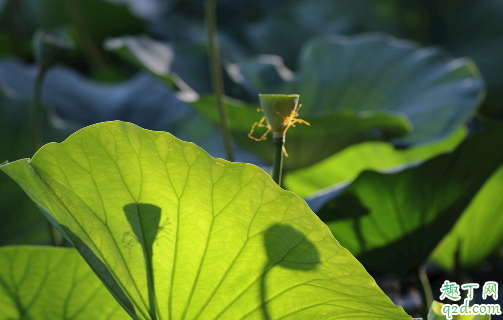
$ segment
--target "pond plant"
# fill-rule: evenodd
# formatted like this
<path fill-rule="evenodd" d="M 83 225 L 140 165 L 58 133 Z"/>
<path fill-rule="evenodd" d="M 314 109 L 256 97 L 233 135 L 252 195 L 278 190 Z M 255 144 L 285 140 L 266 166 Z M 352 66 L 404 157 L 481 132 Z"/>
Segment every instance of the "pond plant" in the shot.
<path fill-rule="evenodd" d="M 503 84 L 498 72 L 501 47 L 491 31 L 477 38 L 477 52 L 458 33 L 460 26 L 454 11 L 474 28 L 503 30 L 499 17 L 503 9 L 492 1 L 440 2 L 298 0 L 291 2 L 233 4 L 208 0 L 204 6 L 186 0 L 152 1 L 152 10 L 133 0 L 127 4 L 101 0 L 17 0 L 0 2 L 0 163 L 0 197 L 0 319 L 412 319 L 447 319 L 438 300 L 438 280 L 428 271 L 437 266 L 448 279 L 458 282 L 500 281 L 503 228 L 501 191 L 503 186 L 503 100 L 497 91 Z M 411 284 L 409 291 L 395 292 L 385 285 L 389 275 Z M 492 319 L 490 314 L 455 316 L 461 319 Z M 494 267 L 483 276 L 478 276 L 488 263 Z M 411 307 L 412 299 L 422 301 Z"/>

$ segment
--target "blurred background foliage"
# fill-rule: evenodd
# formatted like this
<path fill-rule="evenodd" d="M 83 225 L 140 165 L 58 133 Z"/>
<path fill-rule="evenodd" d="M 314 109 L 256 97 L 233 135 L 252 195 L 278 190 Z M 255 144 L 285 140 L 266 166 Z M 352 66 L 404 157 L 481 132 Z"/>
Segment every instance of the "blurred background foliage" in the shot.
<path fill-rule="evenodd" d="M 253 123 L 260 120 L 257 93 L 300 93 L 300 117 L 311 123 L 310 127 L 300 125 L 288 131 L 286 147 L 291 157 L 286 159 L 284 187 L 307 198 L 312 209 L 328 224 L 337 239 L 359 259 L 395 303 L 402 305 L 412 316 L 422 313 L 420 274 L 424 268 L 432 283 L 434 297 L 444 279 L 466 282 L 503 281 L 503 206 L 502 199 L 503 127 L 503 3 L 499 0 L 218 0 L 217 23 L 226 98 L 238 161 L 255 163 L 267 170 L 272 158 L 272 143 L 250 141 L 246 136 Z M 224 157 L 211 81 L 204 21 L 205 9 L 203 0 L 0 0 L 0 162 L 29 157 L 35 152 L 31 140 L 31 113 L 34 81 L 38 72 L 31 43 L 36 30 L 65 34 L 74 44 L 48 72 L 41 87 L 44 109 L 44 142 L 60 141 L 83 126 L 110 120 L 129 121 L 147 129 L 168 131 L 183 140 L 192 141 L 216 157 Z M 2 174 L 0 178 L 0 245 L 21 244 L 51 244 L 52 234 L 42 214 L 15 183 Z"/>

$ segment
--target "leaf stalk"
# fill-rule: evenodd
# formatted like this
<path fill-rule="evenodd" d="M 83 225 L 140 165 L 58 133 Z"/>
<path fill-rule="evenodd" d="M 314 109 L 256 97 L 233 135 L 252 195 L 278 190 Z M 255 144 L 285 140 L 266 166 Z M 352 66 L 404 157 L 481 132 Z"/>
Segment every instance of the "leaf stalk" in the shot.
<path fill-rule="evenodd" d="M 272 177 L 273 179 L 277 184 L 281 186 L 282 173 L 283 161 L 283 153 L 285 137 L 284 134 L 278 135 L 275 134 L 273 138 L 274 148 L 274 153 L 273 166 Z"/>
<path fill-rule="evenodd" d="M 429 279 L 427 274 L 425 265 L 421 265 L 418 270 L 418 274 L 421 284 L 422 292 L 425 305 L 427 313 L 431 308 L 433 301 L 433 295 Z"/>
<path fill-rule="evenodd" d="M 229 124 L 227 110 L 226 106 L 223 102 L 224 88 L 219 49 L 217 44 L 216 25 L 216 0 L 206 0 L 206 24 L 209 50 L 208 52 L 211 66 L 212 82 L 219 112 L 220 122 L 220 127 L 225 148 L 227 160 L 234 161 L 234 154 L 232 144 L 232 135 Z"/>
<path fill-rule="evenodd" d="M 43 123 L 44 119 L 43 112 L 41 97 L 42 91 L 42 87 L 46 72 L 46 68 L 40 67 L 37 72 L 34 83 L 33 94 L 32 119 L 32 141 L 35 152 L 42 147 L 43 143 Z"/>

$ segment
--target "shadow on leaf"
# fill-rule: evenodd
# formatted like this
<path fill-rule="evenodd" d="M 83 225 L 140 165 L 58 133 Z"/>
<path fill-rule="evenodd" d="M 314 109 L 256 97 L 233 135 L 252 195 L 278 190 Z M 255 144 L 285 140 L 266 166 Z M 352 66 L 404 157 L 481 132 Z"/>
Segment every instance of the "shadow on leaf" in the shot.
<path fill-rule="evenodd" d="M 128 204 L 123 207 L 126 217 L 143 250 L 146 267 L 150 310 L 149 311 L 150 315 L 153 320 L 157 319 L 156 305 L 155 300 L 155 293 L 152 262 L 153 252 L 153 244 L 157 236 L 159 229 L 159 225 L 161 213 L 161 208 L 155 205 L 139 203 L 131 203 L 133 204 Z"/>
<path fill-rule="evenodd" d="M 283 268 L 294 270 L 305 271 L 315 270 L 318 263 L 320 263 L 319 253 L 316 247 L 311 241 L 307 240 L 305 235 L 288 225 L 276 224 L 267 229 L 264 235 L 264 244 L 266 248 L 268 259 L 261 277 L 261 285 L 260 292 L 261 306 L 264 319 L 272 319 L 268 310 L 266 275 L 275 265 Z"/>

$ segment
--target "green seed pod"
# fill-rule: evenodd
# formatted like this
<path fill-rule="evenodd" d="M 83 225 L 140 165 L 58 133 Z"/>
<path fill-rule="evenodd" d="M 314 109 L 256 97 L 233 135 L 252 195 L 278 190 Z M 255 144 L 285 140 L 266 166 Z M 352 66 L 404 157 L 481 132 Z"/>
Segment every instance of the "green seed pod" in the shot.
<path fill-rule="evenodd" d="M 269 125 L 273 133 L 274 137 L 284 137 L 285 132 L 292 125 L 292 120 L 297 114 L 299 95 L 295 94 L 290 95 L 280 94 L 259 94 L 260 104 Z"/>
<path fill-rule="evenodd" d="M 54 65 L 61 57 L 65 51 L 72 49 L 72 44 L 67 37 L 62 34 L 50 33 L 40 30 L 38 30 L 34 35 L 32 42 L 32 46 L 36 63 L 43 69 L 47 69 Z"/>

